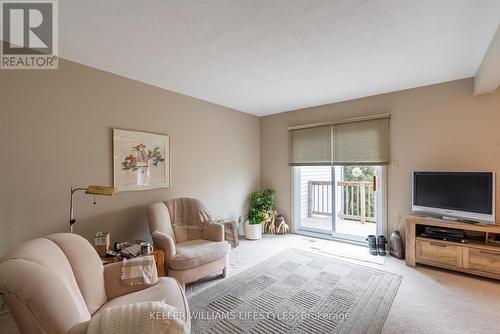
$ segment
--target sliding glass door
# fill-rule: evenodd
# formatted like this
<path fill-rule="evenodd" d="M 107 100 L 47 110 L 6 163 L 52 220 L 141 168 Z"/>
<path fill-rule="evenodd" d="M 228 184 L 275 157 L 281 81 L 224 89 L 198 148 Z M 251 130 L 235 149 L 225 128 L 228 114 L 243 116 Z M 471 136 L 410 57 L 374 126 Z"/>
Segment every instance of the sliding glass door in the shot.
<path fill-rule="evenodd" d="M 294 213 L 296 232 L 306 234 L 321 234 L 331 236 L 335 238 L 360 242 L 364 242 L 367 235 L 372 234 L 379 234 L 383 232 L 382 216 L 383 208 L 383 166 L 303 166 L 294 168 Z"/>
<path fill-rule="evenodd" d="M 365 241 L 367 235 L 382 233 L 382 224 L 383 182 L 379 182 L 383 177 L 383 171 L 381 166 L 340 166 L 333 167 L 335 176 L 335 215 L 332 217 L 333 231 L 332 235 L 337 238 L 348 239 L 358 241 Z"/>
<path fill-rule="evenodd" d="M 332 187 L 332 169 L 328 166 L 314 166 L 310 167 L 294 167 L 295 183 L 295 196 L 294 205 L 296 213 L 295 218 L 297 230 L 331 235 L 333 231 L 332 218 L 333 207 L 334 205 Z"/>
<path fill-rule="evenodd" d="M 364 242 L 367 235 L 383 233 L 383 221 L 385 168 L 390 162 L 389 151 L 389 114 L 364 117 L 336 122 L 331 122 L 289 127 L 289 164 L 293 169 L 294 178 L 293 183 L 294 228 L 297 233 L 325 235 L 335 238 Z"/>

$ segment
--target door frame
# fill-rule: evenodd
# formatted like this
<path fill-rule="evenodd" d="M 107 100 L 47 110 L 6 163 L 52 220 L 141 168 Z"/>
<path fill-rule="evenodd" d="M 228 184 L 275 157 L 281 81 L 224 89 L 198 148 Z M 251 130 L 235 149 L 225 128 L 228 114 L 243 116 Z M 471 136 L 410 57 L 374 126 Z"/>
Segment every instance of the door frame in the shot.
<path fill-rule="evenodd" d="M 300 228 L 300 210 L 297 210 L 296 203 L 300 204 L 300 193 L 295 190 L 300 189 L 299 180 L 296 173 L 300 171 L 299 167 L 295 167 L 291 166 L 291 193 L 290 200 L 292 229 L 293 233 L 313 237 L 367 246 L 367 242 L 361 238 L 356 238 L 342 237 L 342 235 L 334 235 L 334 220 L 336 209 L 335 197 L 333 193 L 335 190 L 335 168 L 332 168 L 332 226 L 332 232 L 331 234 L 323 230 L 311 228 Z M 387 238 L 387 223 L 388 201 L 388 167 L 383 165 L 377 169 L 377 184 L 382 191 L 382 196 L 376 196 L 377 201 L 376 205 L 378 209 L 379 205 L 380 205 L 381 210 L 377 210 L 377 221 L 381 221 L 381 224 L 377 224 L 377 235 L 384 234 Z"/>

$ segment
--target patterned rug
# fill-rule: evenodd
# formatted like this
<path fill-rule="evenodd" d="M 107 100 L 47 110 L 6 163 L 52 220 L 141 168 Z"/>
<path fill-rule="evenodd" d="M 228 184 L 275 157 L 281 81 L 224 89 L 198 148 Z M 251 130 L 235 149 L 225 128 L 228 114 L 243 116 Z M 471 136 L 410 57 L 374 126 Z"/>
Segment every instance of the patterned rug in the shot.
<path fill-rule="evenodd" d="M 299 334 L 346 333 L 379 333 L 402 279 L 400 275 L 369 268 L 295 249 L 288 249 L 253 267 L 189 298 L 192 320 L 192 333 L 235 334 L 251 333 L 256 334 L 272 333 L 280 334 L 295 333 Z"/>

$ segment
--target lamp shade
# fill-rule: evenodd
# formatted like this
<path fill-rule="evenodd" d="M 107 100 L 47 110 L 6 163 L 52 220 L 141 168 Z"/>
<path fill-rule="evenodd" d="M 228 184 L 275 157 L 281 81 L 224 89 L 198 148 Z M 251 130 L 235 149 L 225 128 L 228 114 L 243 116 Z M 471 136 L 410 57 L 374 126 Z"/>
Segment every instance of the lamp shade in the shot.
<path fill-rule="evenodd" d="M 99 195 L 110 196 L 115 194 L 118 192 L 117 188 L 113 187 L 107 186 L 89 185 L 85 192 L 87 194 Z"/>

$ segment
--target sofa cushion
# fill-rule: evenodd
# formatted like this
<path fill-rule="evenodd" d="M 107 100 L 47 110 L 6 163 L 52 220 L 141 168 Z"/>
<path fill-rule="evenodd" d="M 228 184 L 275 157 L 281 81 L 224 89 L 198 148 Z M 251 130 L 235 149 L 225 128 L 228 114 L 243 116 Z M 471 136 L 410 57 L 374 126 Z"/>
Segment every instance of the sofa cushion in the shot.
<path fill-rule="evenodd" d="M 169 266 L 172 270 L 185 270 L 199 266 L 219 259 L 225 256 L 228 249 L 227 245 L 228 245 L 227 241 L 216 242 L 200 239 L 178 243 L 176 246 L 176 255 L 168 260 Z"/>
<path fill-rule="evenodd" d="M 91 315 L 95 313 L 107 300 L 105 288 L 102 262 L 94 248 L 87 240 L 80 236 L 75 234 L 61 233 L 48 235 L 46 238 L 54 242 L 64 253 L 71 266 L 76 281 L 87 306 L 88 310 Z"/>
<path fill-rule="evenodd" d="M 79 323 L 90 320 L 90 314 L 74 275 L 72 267 L 65 254 L 57 244 L 46 238 L 40 238 L 26 242 L 8 253 L 0 261 L 0 292 L 18 299 L 19 303 L 11 305 L 13 313 L 25 312 L 23 308 L 17 306 L 25 305 L 31 312 L 41 328 L 48 333 L 66 332 Z"/>
<path fill-rule="evenodd" d="M 90 319 L 90 315 L 78 289 L 73 287 L 60 272 L 43 264 L 28 260 L 15 258 L 0 262 L 0 292 L 6 296 L 6 301 L 16 321 L 24 322 L 19 327 L 25 333 L 67 333 L 75 326 Z M 61 257 L 61 267 L 64 267 L 64 262 Z M 53 243 L 45 238 L 47 243 Z"/>
<path fill-rule="evenodd" d="M 167 207 L 164 202 L 159 202 L 150 206 L 148 210 L 148 221 L 150 233 L 158 231 L 170 236 L 176 243 L 176 241 L 171 221 L 169 212 Z"/>

